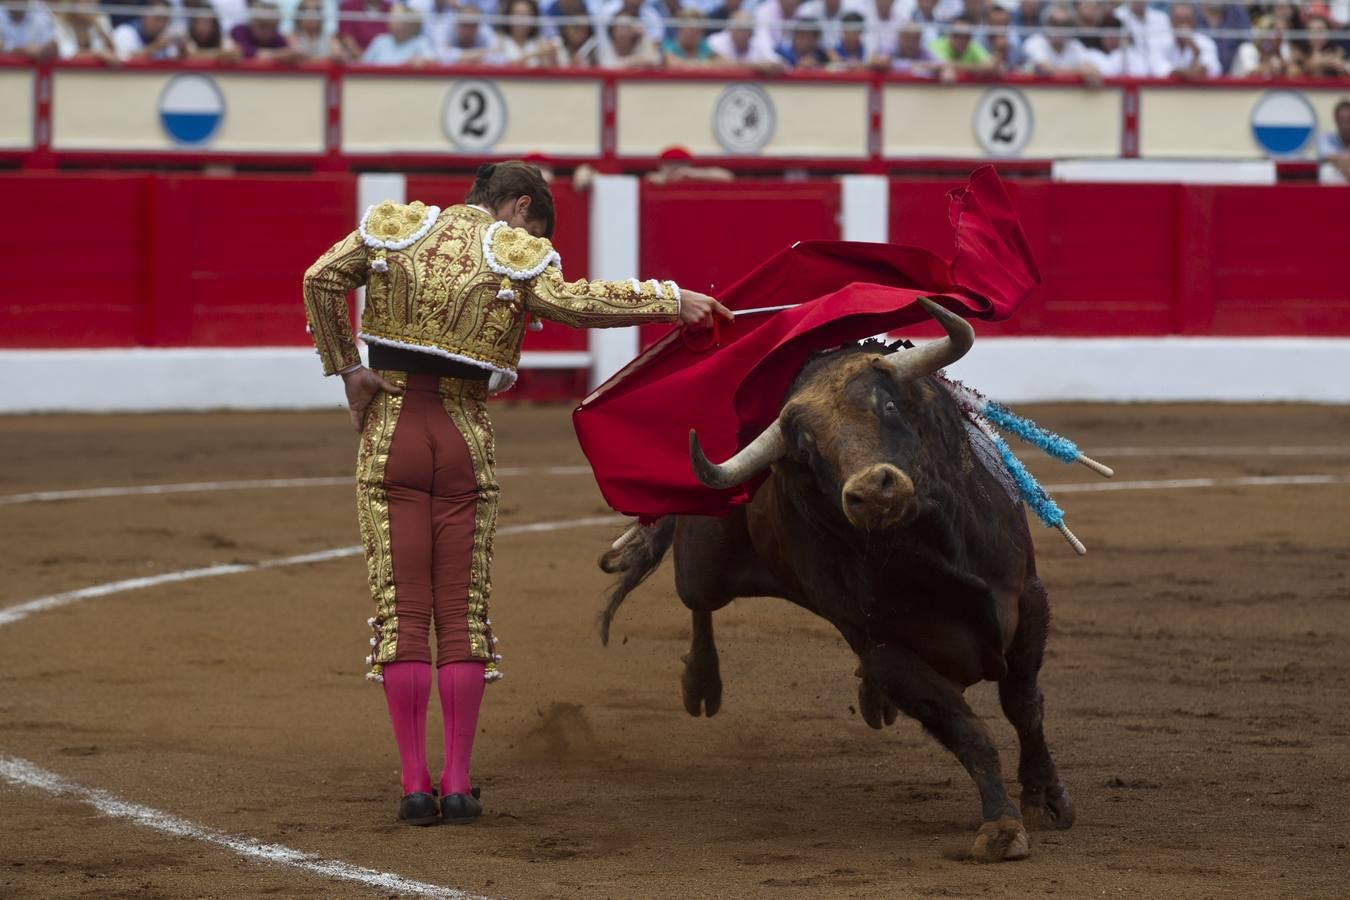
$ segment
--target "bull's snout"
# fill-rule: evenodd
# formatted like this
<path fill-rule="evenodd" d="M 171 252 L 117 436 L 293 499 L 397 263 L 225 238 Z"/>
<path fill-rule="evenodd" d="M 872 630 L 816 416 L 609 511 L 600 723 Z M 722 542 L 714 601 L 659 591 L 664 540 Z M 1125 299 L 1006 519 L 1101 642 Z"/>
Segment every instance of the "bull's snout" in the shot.
<path fill-rule="evenodd" d="M 846 517 L 857 528 L 872 530 L 888 528 L 900 523 L 914 497 L 914 487 L 910 477 L 897 467 L 886 462 L 872 466 L 850 477 L 844 485 L 842 492 L 842 504 Z"/>

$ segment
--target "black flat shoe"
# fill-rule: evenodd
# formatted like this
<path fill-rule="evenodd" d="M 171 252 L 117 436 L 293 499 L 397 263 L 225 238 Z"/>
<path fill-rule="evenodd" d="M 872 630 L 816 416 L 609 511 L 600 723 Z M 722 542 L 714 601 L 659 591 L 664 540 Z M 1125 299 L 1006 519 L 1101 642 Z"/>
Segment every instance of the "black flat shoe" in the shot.
<path fill-rule="evenodd" d="M 440 815 L 442 823 L 449 824 L 468 824 L 481 815 L 483 809 L 478 788 L 474 788 L 470 794 L 449 794 L 442 799 Z"/>
<path fill-rule="evenodd" d="M 435 797 L 431 793 L 421 792 L 416 792 L 405 795 L 400 801 L 398 816 L 399 820 L 412 825 L 423 826 L 433 825 L 440 821 L 441 814 Z"/>

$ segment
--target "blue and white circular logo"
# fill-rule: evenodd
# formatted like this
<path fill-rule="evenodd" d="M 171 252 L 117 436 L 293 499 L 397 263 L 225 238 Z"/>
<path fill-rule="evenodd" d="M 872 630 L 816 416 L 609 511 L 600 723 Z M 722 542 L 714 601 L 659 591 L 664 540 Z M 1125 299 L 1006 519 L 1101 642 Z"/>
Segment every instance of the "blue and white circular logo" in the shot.
<path fill-rule="evenodd" d="M 1316 127 L 1316 113 L 1310 102 L 1299 92 L 1287 90 L 1272 90 L 1264 93 L 1257 102 L 1252 111 L 1251 124 L 1254 140 L 1270 156 L 1286 156 L 1296 154 L 1304 149 L 1313 135 Z"/>
<path fill-rule="evenodd" d="M 224 117 L 225 109 L 224 97 L 212 78 L 200 74 L 180 74 L 169 80 L 159 98 L 159 116 L 164 131 L 175 143 L 186 146 L 195 146 L 208 142 L 217 132 Z"/>

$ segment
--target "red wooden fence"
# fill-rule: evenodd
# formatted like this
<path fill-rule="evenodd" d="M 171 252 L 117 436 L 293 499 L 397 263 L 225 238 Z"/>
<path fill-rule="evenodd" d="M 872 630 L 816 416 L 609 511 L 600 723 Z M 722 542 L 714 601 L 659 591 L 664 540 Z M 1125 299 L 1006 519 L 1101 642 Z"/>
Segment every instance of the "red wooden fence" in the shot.
<path fill-rule="evenodd" d="M 0 218 L 0 239 L 7 278 L 0 310 L 0 348 L 288 346 L 306 343 L 298 280 L 310 262 L 354 225 L 355 177 L 343 174 L 212 177 L 198 174 L 13 173 L 0 175 L 0 193 L 10 214 Z M 1350 336 L 1350 287 L 1344 251 L 1350 192 L 1297 185 L 1261 187 L 1074 184 L 1031 180 L 1009 183 L 1045 282 L 1011 323 L 981 328 L 982 333 L 1078 336 L 1235 335 Z M 643 187 L 640 218 L 641 277 L 670 277 L 697 289 L 727 285 L 774 251 L 798 239 L 838 238 L 839 189 L 833 181 L 745 182 L 723 185 Z M 890 187 L 891 240 L 948 252 L 952 243 L 942 195 L 955 182 L 896 180 Z M 558 244 L 569 279 L 588 274 L 588 198 L 558 184 Z M 407 196 L 446 206 L 463 196 L 466 180 L 410 175 Z M 528 339 L 527 350 L 582 349 L 584 338 L 551 325 Z"/>

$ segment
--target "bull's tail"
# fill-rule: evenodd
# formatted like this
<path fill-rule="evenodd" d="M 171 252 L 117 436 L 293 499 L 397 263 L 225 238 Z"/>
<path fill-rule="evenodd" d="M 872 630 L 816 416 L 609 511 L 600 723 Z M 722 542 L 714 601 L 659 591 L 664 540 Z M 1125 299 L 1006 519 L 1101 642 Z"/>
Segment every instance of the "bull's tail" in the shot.
<path fill-rule="evenodd" d="M 655 571 L 673 543 L 676 519 L 673 515 L 658 520 L 652 527 L 639 528 L 632 537 L 601 556 L 599 566 L 604 572 L 619 575 L 609 595 L 607 605 L 600 618 L 601 642 L 607 646 L 612 621 L 619 608 L 630 593 Z"/>

